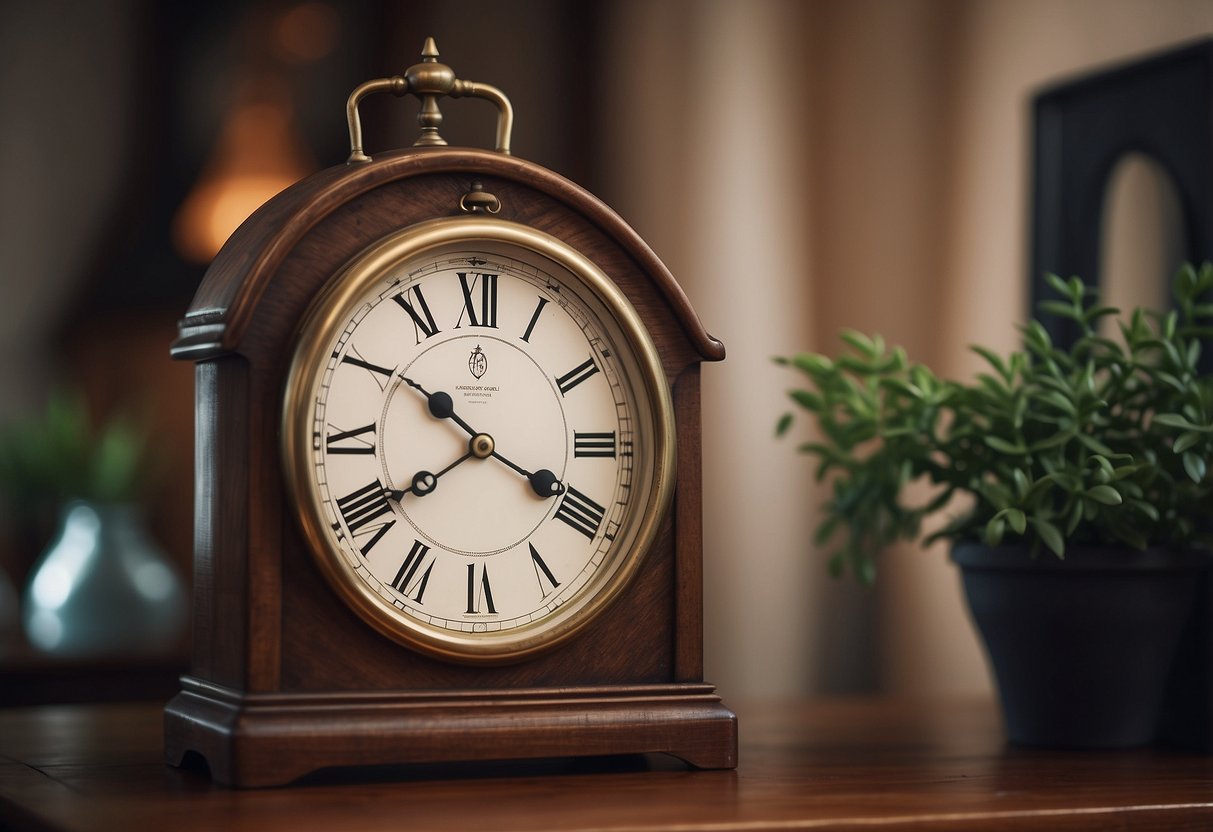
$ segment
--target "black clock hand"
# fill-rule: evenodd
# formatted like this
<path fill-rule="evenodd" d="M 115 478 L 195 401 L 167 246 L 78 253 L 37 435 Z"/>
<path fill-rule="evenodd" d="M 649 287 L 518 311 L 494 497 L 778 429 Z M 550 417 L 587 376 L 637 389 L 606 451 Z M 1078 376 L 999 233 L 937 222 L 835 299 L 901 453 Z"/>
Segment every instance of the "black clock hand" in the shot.
<path fill-rule="evenodd" d="M 398 501 L 402 499 L 404 495 L 410 493 L 418 497 L 423 497 L 434 491 L 439 478 L 472 456 L 473 452 L 469 451 L 437 473 L 432 473 L 425 470 L 418 471 L 413 477 L 409 488 L 398 490 L 385 490 L 386 495 L 390 498 Z"/>
<path fill-rule="evenodd" d="M 527 471 L 503 456 L 492 447 L 490 439 L 489 454 L 528 480 L 535 494 L 543 499 L 564 494 L 565 488 L 553 472 L 547 469 L 540 469 L 534 472 Z M 473 444 L 478 437 L 487 436 L 479 433 L 454 412 L 453 401 L 450 395 L 441 391 L 433 393 L 426 391 L 421 385 L 402 375 L 403 381 L 426 397 L 429 411 L 437 419 L 450 419 L 473 437 Z M 484 457 L 473 449 L 474 454 L 484 459 Z"/>
<path fill-rule="evenodd" d="M 552 471 L 545 469 L 540 469 L 534 472 L 529 472 L 494 451 L 491 455 L 528 480 L 535 494 L 542 498 L 557 496 L 564 493 L 565 488 Z"/>
<path fill-rule="evenodd" d="M 479 433 L 469 425 L 454 412 L 453 401 L 450 395 L 444 392 L 429 393 L 417 383 L 407 377 L 401 376 L 402 380 L 411 387 L 417 390 L 427 398 L 428 409 L 435 418 L 442 419 L 450 419 L 474 438 Z"/>

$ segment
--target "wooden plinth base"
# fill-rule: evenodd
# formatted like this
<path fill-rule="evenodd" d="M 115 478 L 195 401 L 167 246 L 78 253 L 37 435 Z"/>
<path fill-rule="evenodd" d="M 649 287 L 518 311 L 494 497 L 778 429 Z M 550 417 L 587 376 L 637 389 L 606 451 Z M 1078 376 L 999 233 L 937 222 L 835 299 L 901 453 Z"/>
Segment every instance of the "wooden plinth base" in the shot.
<path fill-rule="evenodd" d="M 281 785 L 325 767 L 649 753 L 668 753 L 700 768 L 734 768 L 737 762 L 736 718 L 707 684 L 500 691 L 248 694 L 185 677 L 182 691 L 165 708 L 165 755 L 169 765 L 180 766 L 189 751 L 205 758 L 215 782 L 242 788 Z"/>

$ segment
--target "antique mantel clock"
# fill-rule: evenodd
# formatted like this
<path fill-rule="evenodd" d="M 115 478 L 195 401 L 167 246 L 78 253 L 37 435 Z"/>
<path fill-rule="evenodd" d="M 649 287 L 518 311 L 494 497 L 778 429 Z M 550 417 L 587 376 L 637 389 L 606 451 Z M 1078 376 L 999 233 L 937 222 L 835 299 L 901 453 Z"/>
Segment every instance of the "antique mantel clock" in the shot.
<path fill-rule="evenodd" d="M 266 204 L 235 233 L 211 265 L 171 353 L 196 362 L 195 650 L 191 673 L 166 710 L 166 757 L 174 765 L 196 752 L 219 782 L 241 786 L 280 784 L 328 766 L 655 752 L 668 752 L 704 768 L 736 765 L 736 720 L 703 679 L 699 365 L 723 357 L 723 346 L 706 333 L 673 278 L 641 239 L 598 199 L 556 174 L 508 154 L 513 111 L 499 89 L 455 78 L 429 40 L 421 62 L 399 77 L 368 82 L 352 93 L 347 111 L 352 150 L 348 164 L 305 179 Z M 364 95 L 382 91 L 419 96 L 421 135 L 414 148 L 370 157 L 363 152 L 358 107 Z M 497 151 L 447 148 L 439 133 L 441 95 L 486 97 L 498 107 Z"/>

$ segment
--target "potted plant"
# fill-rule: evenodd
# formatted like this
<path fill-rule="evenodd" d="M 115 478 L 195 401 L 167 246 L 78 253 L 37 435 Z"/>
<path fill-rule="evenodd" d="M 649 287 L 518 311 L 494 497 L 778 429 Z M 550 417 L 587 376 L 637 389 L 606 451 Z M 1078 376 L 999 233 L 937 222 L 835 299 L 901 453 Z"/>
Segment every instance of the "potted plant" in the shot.
<path fill-rule="evenodd" d="M 34 647 L 59 657 L 93 657 L 155 653 L 176 647 L 185 624 L 185 598 L 179 576 L 147 531 L 138 497 L 148 478 L 145 434 L 126 419 L 117 417 L 94 430 L 84 397 L 61 394 L 51 397 L 43 414 L 0 428 L 0 485 L 18 520 L 27 523 L 45 548 L 24 584 L 21 616 L 27 638 Z"/>
<path fill-rule="evenodd" d="M 967 384 L 941 378 L 876 337 L 844 332 L 850 352 L 835 359 L 810 353 L 775 360 L 802 372 L 809 385 L 789 395 L 814 420 L 819 435 L 798 449 L 817 460 L 817 479 L 829 479 L 832 488 L 815 543 L 838 543 L 828 563 L 834 575 L 849 570 L 866 583 L 875 579 L 875 554 L 896 539 L 916 539 L 928 516 L 952 516 L 925 540 L 948 539 L 996 676 L 1011 740 L 1025 743 L 1076 746 L 1131 745 L 1152 740 L 1174 646 L 1195 602 L 1198 570 L 1208 570 L 1213 542 L 1208 520 L 1213 504 L 1213 376 L 1201 368 L 1201 340 L 1213 334 L 1213 304 L 1201 300 L 1213 287 L 1213 264 L 1184 267 L 1174 277 L 1174 311 L 1136 310 L 1118 324 L 1120 339 L 1100 333 L 1100 322 L 1119 315 L 1078 279 L 1049 278 L 1058 297 L 1041 304 L 1044 311 L 1076 321 L 1082 335 L 1069 347 L 1055 345 L 1039 320 L 1021 327 L 1025 347 L 1006 356 L 974 346 L 990 368 Z M 910 484 L 929 482 L 933 491 L 913 503 Z M 776 433 L 784 435 L 794 420 L 791 412 L 780 419 Z"/>

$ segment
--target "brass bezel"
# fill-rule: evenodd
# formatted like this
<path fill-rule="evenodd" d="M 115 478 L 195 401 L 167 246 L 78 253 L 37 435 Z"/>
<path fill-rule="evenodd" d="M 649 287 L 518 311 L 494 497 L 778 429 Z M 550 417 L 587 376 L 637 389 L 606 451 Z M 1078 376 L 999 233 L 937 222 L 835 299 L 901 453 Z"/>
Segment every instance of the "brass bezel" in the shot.
<path fill-rule="evenodd" d="M 469 216 L 428 220 L 389 235 L 356 257 L 312 303 L 297 333 L 283 397 L 281 451 L 289 497 L 309 549 L 326 580 L 363 620 L 392 640 L 439 659 L 466 664 L 504 664 L 530 658 L 568 642 L 594 620 L 626 589 L 655 539 L 672 500 L 676 471 L 676 436 L 671 394 L 661 359 L 639 315 L 622 291 L 589 259 L 559 239 L 527 226 L 493 217 Z M 357 576 L 328 532 L 323 503 L 313 477 L 309 476 L 314 395 L 336 337 L 350 319 L 364 294 L 394 266 L 444 245 L 482 242 L 518 246 L 561 266 L 598 299 L 619 328 L 635 366 L 623 368 L 639 377 L 628 380 L 634 396 L 647 398 L 648 418 L 636 431 L 648 431 L 653 454 L 649 498 L 632 510 L 626 533 L 622 527 L 612 558 L 580 592 L 548 617 L 504 633 L 459 633 L 423 624 L 386 602 Z M 636 476 L 649 476 L 637 463 Z"/>

